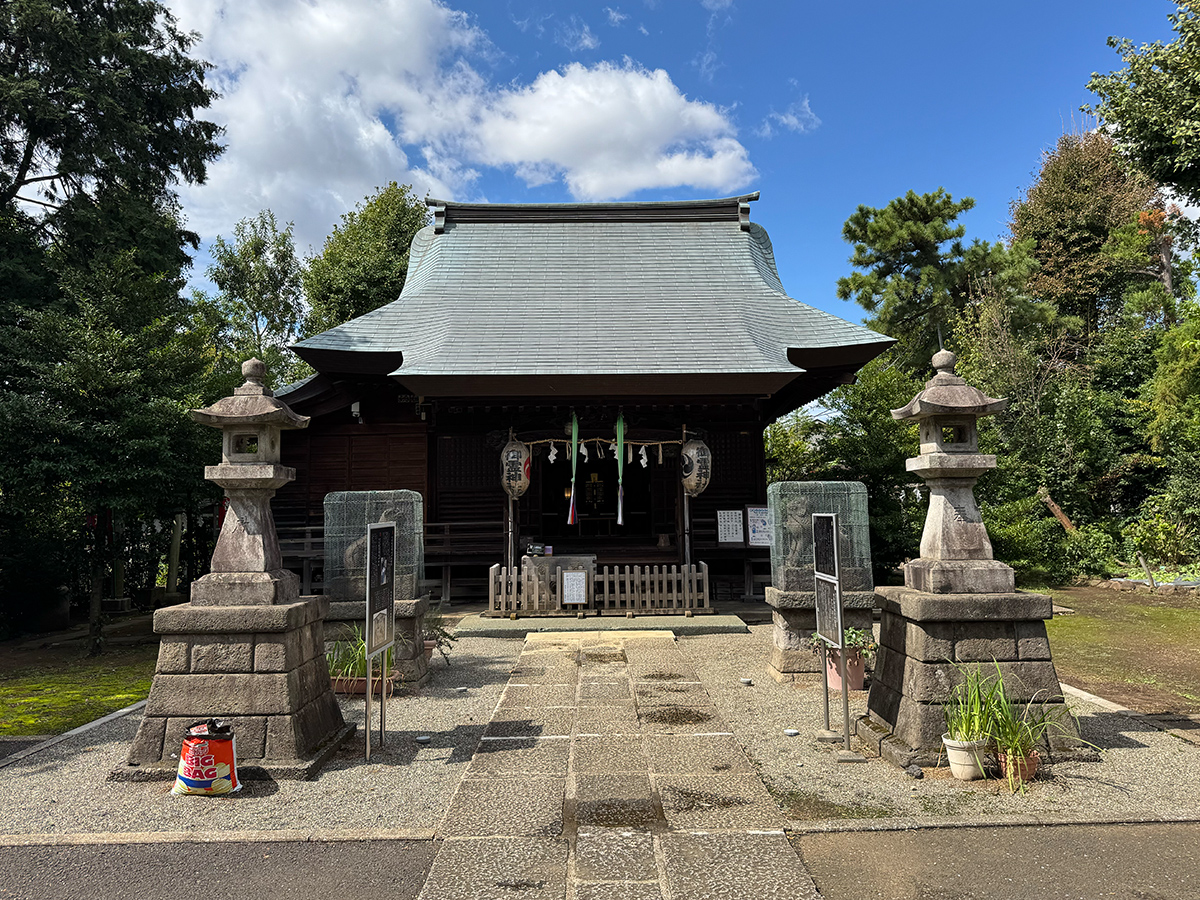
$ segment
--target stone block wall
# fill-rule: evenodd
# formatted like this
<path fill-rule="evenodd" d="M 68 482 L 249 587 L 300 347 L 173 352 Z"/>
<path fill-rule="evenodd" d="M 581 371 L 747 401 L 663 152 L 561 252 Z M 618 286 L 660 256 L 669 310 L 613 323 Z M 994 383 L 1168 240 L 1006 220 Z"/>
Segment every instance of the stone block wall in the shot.
<path fill-rule="evenodd" d="M 1021 703 L 1034 701 L 1063 724 L 1063 730 L 1051 730 L 1050 749 L 1065 753 L 1081 745 L 1067 710 L 1051 655 L 1045 622 L 1052 614 L 1051 599 L 1046 595 L 1017 592 L 1006 594 L 929 594 L 907 588 L 887 587 L 877 589 L 882 610 L 880 649 L 868 699 L 869 718 L 884 729 L 859 728 L 859 736 L 875 745 L 887 731 L 892 734 L 878 750 L 897 765 L 935 765 L 941 753 L 941 736 L 945 730 L 942 706 L 955 686 L 965 679 L 964 669 L 979 667 L 987 674 L 1000 670 L 1009 699 Z"/>
<path fill-rule="evenodd" d="M 187 726 L 210 716 L 232 722 L 236 736 L 239 761 L 297 761 L 309 757 L 345 724 L 330 685 L 324 652 L 323 599 L 311 597 L 296 603 L 279 606 L 200 608 L 183 605 L 159 610 L 155 615 L 155 629 L 162 635 L 159 657 L 145 713 L 127 760 L 133 766 L 156 764 L 177 757 Z"/>
<path fill-rule="evenodd" d="M 778 682 L 793 680 L 795 675 L 820 672 L 820 656 L 809 649 L 809 640 L 816 627 L 814 591 L 784 591 L 769 586 L 766 590 L 766 603 L 772 607 L 773 639 L 768 671 Z M 843 591 L 843 626 L 872 630 L 875 594 L 870 591 Z"/>

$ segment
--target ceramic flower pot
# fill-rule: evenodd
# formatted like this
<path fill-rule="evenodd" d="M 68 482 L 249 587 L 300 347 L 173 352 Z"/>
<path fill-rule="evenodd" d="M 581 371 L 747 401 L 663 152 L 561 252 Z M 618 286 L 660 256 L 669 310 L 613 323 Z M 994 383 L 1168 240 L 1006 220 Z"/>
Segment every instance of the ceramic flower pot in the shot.
<path fill-rule="evenodd" d="M 1036 774 L 1040 761 L 1040 753 L 1034 749 L 1029 756 L 1023 756 L 1006 753 L 998 753 L 998 760 L 1002 776 L 1012 784 L 1017 784 L 1032 781 Z"/>
<path fill-rule="evenodd" d="M 333 676 L 331 680 L 334 692 L 339 694 L 364 696 L 367 690 L 366 685 L 367 681 L 366 677 L 345 677 Z M 394 675 L 383 679 L 377 676 L 373 680 L 373 696 L 380 696 L 386 686 L 387 697 L 394 695 L 398 678 Z"/>
<path fill-rule="evenodd" d="M 984 778 L 985 774 L 983 765 L 984 755 L 989 743 L 988 738 L 965 741 L 952 740 L 948 732 L 943 734 L 942 739 L 952 775 L 958 780 L 975 780 Z"/>
<path fill-rule="evenodd" d="M 846 664 L 847 689 L 859 691 L 864 690 L 865 662 L 861 652 L 856 649 L 847 650 Z M 841 651 L 831 648 L 827 652 L 827 660 L 828 682 L 830 690 L 841 692 L 842 682 L 840 672 L 840 657 Z"/>

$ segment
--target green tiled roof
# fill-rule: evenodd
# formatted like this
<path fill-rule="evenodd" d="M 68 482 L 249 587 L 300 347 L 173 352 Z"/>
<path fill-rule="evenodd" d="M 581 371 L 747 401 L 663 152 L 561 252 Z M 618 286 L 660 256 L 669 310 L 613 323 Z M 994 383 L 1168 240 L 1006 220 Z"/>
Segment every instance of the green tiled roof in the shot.
<path fill-rule="evenodd" d="M 777 274 L 771 243 L 764 229 L 748 221 L 746 197 L 686 204 L 663 203 L 527 205 L 444 204 L 436 209 L 436 224 L 419 231 L 412 244 L 407 282 L 400 297 L 382 308 L 297 344 L 295 350 L 321 371 L 364 371 L 350 357 L 367 354 L 402 382 L 432 377 L 597 376 L 754 375 L 777 390 L 807 369 L 805 351 L 821 351 L 819 367 L 859 366 L 889 346 L 892 339 L 789 298 Z"/>

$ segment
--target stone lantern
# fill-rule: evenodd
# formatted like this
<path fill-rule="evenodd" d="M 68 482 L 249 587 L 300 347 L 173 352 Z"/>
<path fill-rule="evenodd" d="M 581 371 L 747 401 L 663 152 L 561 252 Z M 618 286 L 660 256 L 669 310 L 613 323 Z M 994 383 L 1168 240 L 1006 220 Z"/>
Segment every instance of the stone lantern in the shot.
<path fill-rule="evenodd" d="M 954 373 L 955 355 L 943 350 L 932 358 L 936 374 L 908 405 L 891 413 L 898 420 L 914 420 L 919 423 L 920 451 L 905 467 L 926 481 L 931 496 L 918 559 L 905 563 L 905 586 L 875 588 L 882 614 L 878 652 L 868 700 L 868 715 L 858 721 L 858 736 L 880 755 L 900 766 L 937 764 L 942 752 L 941 735 L 945 729 L 942 707 L 968 667 L 979 667 L 987 674 L 1001 671 L 1009 699 L 1021 703 L 1034 702 L 1063 726 L 1049 733 L 1050 749 L 1058 758 L 1085 756 L 1065 706 L 1044 623 L 1052 616 L 1052 601 L 1048 595 L 1015 591 L 1012 568 L 993 558 L 993 550 L 972 489 L 979 477 L 996 466 L 995 456 L 979 453 L 977 419 L 1004 409 L 1008 400 L 989 398 Z"/>
<path fill-rule="evenodd" d="M 224 521 L 212 558 L 210 573 L 192 584 L 191 602 L 195 605 L 266 605 L 293 602 L 299 598 L 299 577 L 284 569 L 270 503 L 276 490 L 295 478 L 295 469 L 280 465 L 280 430 L 306 427 L 310 419 L 295 414 L 262 385 L 266 366 L 254 358 L 241 366 L 246 382 L 229 396 L 206 408 L 191 411 L 196 422 L 222 429 L 222 459 L 219 465 L 205 467 L 205 478 L 225 488 L 228 504 Z"/>
<path fill-rule="evenodd" d="M 148 780 L 172 776 L 184 730 L 195 721 L 212 717 L 228 720 L 234 727 L 241 777 L 310 778 L 355 728 L 345 723 L 332 691 L 324 651 L 324 622 L 329 602 L 322 596 L 300 597 L 298 576 L 284 569 L 270 503 L 275 491 L 295 477 L 295 470 L 280 464 L 280 431 L 307 426 L 309 418 L 296 415 L 263 386 L 264 364 L 253 358 L 241 367 L 246 380 L 232 395 L 191 414 L 198 422 L 223 429 L 222 463 L 205 468 L 205 477 L 225 488 L 228 506 L 212 559 L 211 573 L 193 583 L 189 603 L 163 608 L 154 614 L 154 629 L 161 637 L 158 663 L 142 721 L 125 765 L 112 774 L 119 779 Z"/>
<path fill-rule="evenodd" d="M 977 419 L 1004 410 L 1008 400 L 989 398 L 954 373 L 955 355 L 944 349 L 933 356 L 932 363 L 937 373 L 908 405 L 891 413 L 896 420 L 915 420 L 919 425 L 920 455 L 906 461 L 906 469 L 921 477 L 929 487 L 930 501 L 920 547 L 922 557 L 906 565 L 906 586 L 933 593 L 989 592 L 1013 591 L 1014 583 L 1013 569 L 993 559 L 993 551 L 972 490 L 977 480 L 985 472 L 996 467 L 996 456 L 979 453 Z"/>

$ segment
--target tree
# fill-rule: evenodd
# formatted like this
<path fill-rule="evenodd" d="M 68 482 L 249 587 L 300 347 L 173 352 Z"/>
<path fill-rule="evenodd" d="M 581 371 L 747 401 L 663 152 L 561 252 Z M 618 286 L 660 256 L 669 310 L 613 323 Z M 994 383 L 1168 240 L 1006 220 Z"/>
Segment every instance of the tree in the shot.
<path fill-rule="evenodd" d="M 43 210 L 39 228 L 52 233 L 64 208 L 118 186 L 146 196 L 161 196 L 179 179 L 202 183 L 207 164 L 220 153 L 218 125 L 195 118 L 195 111 L 208 107 L 216 94 L 203 83 L 208 64 L 186 56 L 197 36 L 180 33 L 168 8 L 151 0 L 100 0 L 84 3 L 55 0 L 9 0 L 0 12 L 0 180 L 0 209 L 10 210 L 18 199 Z"/>
<path fill-rule="evenodd" d="M 800 411 L 787 421 L 769 425 L 765 435 L 770 480 L 859 480 L 867 486 L 871 551 L 877 579 L 883 580 L 907 557 L 917 556 L 925 508 L 916 481 L 905 469 L 905 459 L 917 453 L 916 425 L 894 420 L 889 410 L 905 405 L 922 387 L 921 380 L 906 373 L 896 362 L 894 349 L 863 366 L 854 384 L 837 388 L 820 401 L 825 408 L 821 419 Z"/>
<path fill-rule="evenodd" d="M 240 364 L 253 354 L 267 365 L 268 375 L 275 383 L 285 383 L 299 373 L 298 364 L 284 350 L 298 336 L 303 315 L 301 284 L 302 267 L 295 254 L 292 222 L 281 232 L 273 211 L 263 210 L 255 217 L 243 219 L 235 225 L 232 243 L 218 236 L 210 247 L 214 262 L 205 272 L 220 291 L 215 303 L 219 321 L 220 369 L 233 377 L 240 373 Z M 201 296 L 199 302 L 213 302 Z"/>
<path fill-rule="evenodd" d="M 216 96 L 203 82 L 207 64 L 186 55 L 196 36 L 181 34 L 166 6 L 151 0 L 12 0 L 0 7 L 0 267 L 0 413 L 6 424 L 0 446 L 0 630 L 16 630 L 65 584 L 92 595 L 93 651 L 99 647 L 98 583 L 122 551 L 100 523 L 151 519 L 182 505 L 197 479 L 203 456 L 184 411 L 196 399 L 195 374 L 212 363 L 205 331 L 196 328 L 179 293 L 197 236 L 183 229 L 173 184 L 203 181 L 207 164 L 220 153 L 218 126 L 196 117 Z"/>
<path fill-rule="evenodd" d="M 1123 165 L 1109 136 L 1097 131 L 1081 135 L 1063 134 L 1054 149 L 1045 154 L 1036 180 L 1019 200 L 1012 203 L 1010 228 L 1014 241 L 1029 241 L 1038 267 L 1028 278 L 1029 291 L 1040 300 L 1050 302 L 1061 316 L 1074 317 L 1085 335 L 1096 331 L 1104 318 L 1120 311 L 1126 291 L 1134 284 L 1134 272 L 1150 267 L 1150 238 L 1134 232 L 1121 241 L 1119 233 L 1148 209 L 1158 190 L 1152 181 Z"/>
<path fill-rule="evenodd" d="M 427 206 L 412 193 L 411 186 L 392 182 L 345 215 L 326 240 L 321 254 L 310 259 L 303 277 L 304 290 L 311 309 L 305 323 L 305 335 L 311 336 L 367 313 L 395 300 L 399 296 L 406 277 L 412 239 L 429 221 Z"/>
<path fill-rule="evenodd" d="M 837 295 L 844 300 L 853 299 L 872 314 L 869 324 L 900 340 L 905 350 L 903 364 L 920 371 L 948 334 L 955 314 L 966 304 L 972 278 L 1003 275 L 1019 269 L 1026 247 L 1020 244 L 1011 249 L 977 240 L 964 246 L 965 226 L 953 224 L 959 215 L 975 206 L 972 197 L 957 201 L 941 188 L 932 193 L 918 195 L 912 190 L 880 209 L 861 205 L 843 226 L 843 238 L 854 245 L 851 265 L 863 271 L 838 280 Z"/>
<path fill-rule="evenodd" d="M 1108 44 L 1119 52 L 1126 66 L 1108 74 L 1094 73 L 1086 86 L 1101 99 L 1095 106 L 1085 106 L 1084 111 L 1095 114 L 1107 125 L 1119 151 L 1155 181 L 1172 187 L 1194 204 L 1200 201 L 1200 0 L 1179 0 L 1176 12 L 1168 17 L 1178 37 L 1167 45 L 1159 41 L 1137 47 L 1129 40 L 1110 36 Z"/>

